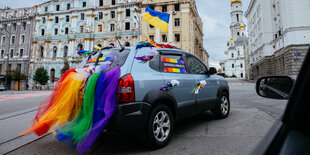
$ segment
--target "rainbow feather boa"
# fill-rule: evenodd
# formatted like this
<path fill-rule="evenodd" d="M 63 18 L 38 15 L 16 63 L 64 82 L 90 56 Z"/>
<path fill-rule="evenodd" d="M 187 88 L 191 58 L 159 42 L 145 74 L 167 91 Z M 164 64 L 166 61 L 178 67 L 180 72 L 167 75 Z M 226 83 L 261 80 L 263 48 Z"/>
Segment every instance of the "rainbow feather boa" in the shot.
<path fill-rule="evenodd" d="M 106 73 L 96 73 L 89 76 L 81 73 L 76 73 L 74 69 L 68 70 L 60 79 L 58 83 L 57 83 L 53 92 L 47 99 L 41 102 L 36 116 L 33 121 L 32 127 L 28 130 L 21 132 L 20 135 L 24 135 L 34 131 L 39 136 L 43 135 L 52 130 L 56 130 L 56 138 L 60 141 L 66 142 L 70 148 L 76 147 L 80 154 L 85 153 L 90 148 L 107 124 L 115 110 L 117 99 L 116 101 L 118 81 L 120 74 L 120 68 L 117 67 Z"/>

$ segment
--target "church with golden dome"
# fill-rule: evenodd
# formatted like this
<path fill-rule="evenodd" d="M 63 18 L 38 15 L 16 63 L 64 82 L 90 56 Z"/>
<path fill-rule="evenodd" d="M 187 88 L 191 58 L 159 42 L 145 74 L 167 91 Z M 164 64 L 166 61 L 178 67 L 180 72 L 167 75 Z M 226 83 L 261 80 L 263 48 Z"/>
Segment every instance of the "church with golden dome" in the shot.
<path fill-rule="evenodd" d="M 230 77 L 234 77 L 243 79 L 247 78 L 247 61 L 248 38 L 247 36 L 243 19 L 242 2 L 242 0 L 230 0 L 231 8 L 231 23 L 230 27 L 231 35 L 230 39 L 227 43 L 227 51 L 224 52 L 226 59 L 220 62 L 221 69 L 224 74 Z"/>

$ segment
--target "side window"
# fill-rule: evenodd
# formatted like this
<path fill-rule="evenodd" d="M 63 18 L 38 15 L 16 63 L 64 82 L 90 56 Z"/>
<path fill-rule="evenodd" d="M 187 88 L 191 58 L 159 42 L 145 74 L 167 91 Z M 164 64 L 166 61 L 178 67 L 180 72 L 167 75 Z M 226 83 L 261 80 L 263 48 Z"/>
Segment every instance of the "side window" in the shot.
<path fill-rule="evenodd" d="M 207 70 L 204 64 L 196 58 L 192 56 L 189 56 L 187 59 L 187 63 L 186 63 L 188 68 L 188 72 L 194 74 L 205 74 Z"/>
<path fill-rule="evenodd" d="M 164 72 L 175 73 L 179 73 L 186 74 L 187 72 L 184 61 L 182 55 L 165 54 L 162 54 L 160 59 L 160 63 L 163 69 L 162 71 Z"/>

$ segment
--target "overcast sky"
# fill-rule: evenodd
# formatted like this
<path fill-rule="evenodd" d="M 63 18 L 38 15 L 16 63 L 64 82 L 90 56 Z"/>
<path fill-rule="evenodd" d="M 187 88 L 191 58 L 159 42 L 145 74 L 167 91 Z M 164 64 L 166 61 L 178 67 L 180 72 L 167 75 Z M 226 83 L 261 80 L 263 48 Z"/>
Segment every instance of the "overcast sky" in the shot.
<path fill-rule="evenodd" d="M 204 46 L 207 50 L 210 55 L 210 66 L 219 67 L 219 61 L 224 59 L 224 51 L 227 50 L 227 42 L 230 38 L 230 32 L 229 28 L 231 19 L 230 18 L 230 0 L 196 0 L 198 11 L 201 18 L 203 22 L 204 40 Z M 35 5 L 36 5 L 44 2 L 48 0 L 0 0 L 0 8 L 4 8 L 6 6 L 13 8 L 29 7 Z M 243 11 L 245 12 L 249 4 L 250 0 L 243 0 Z"/>

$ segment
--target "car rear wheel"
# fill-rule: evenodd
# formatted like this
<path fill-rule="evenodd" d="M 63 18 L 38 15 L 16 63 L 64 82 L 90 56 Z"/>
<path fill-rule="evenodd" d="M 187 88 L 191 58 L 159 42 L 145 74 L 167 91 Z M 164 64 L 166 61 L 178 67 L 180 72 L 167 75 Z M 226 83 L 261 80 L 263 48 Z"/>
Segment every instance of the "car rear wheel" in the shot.
<path fill-rule="evenodd" d="M 152 111 L 148 122 L 147 140 L 148 146 L 154 149 L 161 148 L 165 146 L 169 141 L 171 137 L 173 131 L 174 125 L 174 120 L 171 111 L 166 105 L 162 104 L 160 104 L 155 107 Z"/>
<path fill-rule="evenodd" d="M 229 114 L 230 110 L 230 102 L 228 93 L 224 92 L 222 92 L 220 96 L 219 94 L 218 100 L 216 106 L 213 110 L 211 110 L 216 117 L 219 118 L 227 118 Z"/>

